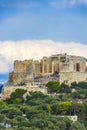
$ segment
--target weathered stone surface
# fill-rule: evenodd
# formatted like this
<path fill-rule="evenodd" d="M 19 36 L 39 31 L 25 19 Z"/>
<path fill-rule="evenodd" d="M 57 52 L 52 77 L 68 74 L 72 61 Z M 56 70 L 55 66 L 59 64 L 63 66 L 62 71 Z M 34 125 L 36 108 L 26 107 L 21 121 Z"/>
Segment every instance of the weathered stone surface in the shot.
<path fill-rule="evenodd" d="M 63 54 L 61 54 L 53 55 L 49 57 L 44 57 L 39 61 L 36 60 L 36 61 L 31 60 L 17 61 L 14 62 L 14 68 L 13 72 L 9 74 L 9 83 L 17 84 L 23 82 L 33 82 L 33 81 L 35 77 L 48 76 L 52 75 L 56 72 L 60 74 L 60 77 L 58 77 L 60 82 L 67 81 L 68 79 L 69 83 L 73 81 L 79 81 L 86 80 L 87 68 L 87 58 L 82 57 L 78 56 L 74 56 L 68 55 L 65 53 Z M 69 78 L 66 78 L 67 77 Z"/>
<path fill-rule="evenodd" d="M 1 98 L 5 99 L 10 97 L 11 93 L 15 91 L 17 89 L 21 89 L 19 88 L 26 90 L 27 90 L 28 94 L 30 92 L 40 91 L 45 94 L 47 94 L 47 92 L 46 88 L 40 88 L 36 85 L 32 85 L 32 86 L 29 84 L 25 85 L 27 86 L 21 86 L 23 87 L 19 86 L 14 87 L 16 86 L 9 86 L 11 87 L 7 86 L 9 87 L 5 86 L 4 87 L 2 91 L 2 93 L 3 97 Z"/>
<path fill-rule="evenodd" d="M 61 83 L 64 82 L 68 84 L 69 84 L 76 81 L 76 82 L 83 81 L 87 82 L 87 72 L 60 72 L 60 81 Z"/>

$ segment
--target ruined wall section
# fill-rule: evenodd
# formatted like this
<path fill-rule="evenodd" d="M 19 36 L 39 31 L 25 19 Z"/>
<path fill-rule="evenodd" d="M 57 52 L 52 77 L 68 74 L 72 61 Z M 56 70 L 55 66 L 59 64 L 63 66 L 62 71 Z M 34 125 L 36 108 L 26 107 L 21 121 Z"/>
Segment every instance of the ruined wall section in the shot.
<path fill-rule="evenodd" d="M 26 73 L 26 63 L 22 61 L 14 61 L 14 73 Z"/>
<path fill-rule="evenodd" d="M 85 72 L 86 68 L 86 60 L 84 59 L 82 60 L 80 60 L 78 61 L 80 69 L 80 72 Z"/>
<path fill-rule="evenodd" d="M 37 60 L 33 62 L 34 73 L 35 77 L 41 76 L 41 69 L 42 71 L 41 63 Z"/>
<path fill-rule="evenodd" d="M 69 59 L 73 61 L 74 71 L 75 72 L 85 72 L 86 68 L 86 59 L 82 57 L 75 57 L 74 55 L 73 59 Z"/>
<path fill-rule="evenodd" d="M 47 57 L 43 57 L 41 60 L 41 75 L 44 76 L 52 74 L 52 63 L 51 59 Z"/>
<path fill-rule="evenodd" d="M 39 61 L 27 60 L 23 61 L 14 61 L 14 71 L 13 72 L 9 74 L 9 82 L 14 84 L 18 84 L 22 82 L 28 82 L 29 80 L 33 80 L 34 76 L 39 76 L 41 73 L 41 65 Z"/>
<path fill-rule="evenodd" d="M 66 82 L 65 83 L 69 84 L 75 81 L 77 82 L 82 81 L 87 81 L 87 72 L 60 72 L 60 83 Z"/>
<path fill-rule="evenodd" d="M 86 59 L 82 57 L 74 56 L 70 56 L 66 55 L 61 57 L 60 58 L 60 72 L 85 72 L 86 68 Z"/>
<path fill-rule="evenodd" d="M 26 73 L 17 73 L 13 72 L 9 74 L 9 83 L 18 84 L 22 82 L 25 82 L 26 77 Z"/>

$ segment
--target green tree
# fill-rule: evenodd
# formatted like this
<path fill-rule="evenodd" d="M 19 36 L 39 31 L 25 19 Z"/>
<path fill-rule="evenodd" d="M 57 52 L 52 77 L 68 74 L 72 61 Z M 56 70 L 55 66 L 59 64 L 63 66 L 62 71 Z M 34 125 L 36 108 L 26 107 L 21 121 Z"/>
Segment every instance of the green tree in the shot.
<path fill-rule="evenodd" d="M 79 82 L 78 85 L 79 88 L 86 89 L 87 87 L 87 82 Z"/>
<path fill-rule="evenodd" d="M 14 99 L 13 103 L 16 104 L 22 104 L 22 99 L 18 98 L 17 98 L 15 99 Z"/>
<path fill-rule="evenodd" d="M 72 103 L 70 102 L 61 102 L 59 103 L 58 104 L 58 113 L 62 115 L 63 115 L 67 114 L 70 110 L 71 106 L 72 108 Z"/>
<path fill-rule="evenodd" d="M 21 117 L 22 113 L 19 108 L 12 107 L 8 107 L 4 109 L 1 111 L 1 114 L 3 114 L 7 116 L 7 117 L 11 119 L 15 117 L 16 116 L 20 115 Z"/>
<path fill-rule="evenodd" d="M 16 89 L 15 91 L 11 93 L 10 98 L 8 98 L 7 97 L 6 102 L 9 104 L 16 103 L 14 104 L 22 103 L 23 99 L 23 96 L 25 92 L 26 94 L 26 90 L 22 89 Z"/>
<path fill-rule="evenodd" d="M 77 82 L 72 82 L 70 87 L 73 88 L 77 88 L 78 85 Z"/>
<path fill-rule="evenodd" d="M 65 93 L 71 93 L 71 89 L 70 86 L 66 85 L 68 84 L 62 83 L 61 85 L 60 92 Z"/>
<path fill-rule="evenodd" d="M 70 130 L 86 130 L 86 126 L 85 128 L 84 124 L 82 124 L 79 122 L 73 122 L 71 125 Z"/>
<path fill-rule="evenodd" d="M 20 98 L 22 98 L 24 94 L 26 91 L 27 90 L 21 89 L 16 89 L 15 92 L 12 93 L 10 97 L 13 99 Z"/>
<path fill-rule="evenodd" d="M 60 83 L 56 81 L 49 81 L 46 85 L 48 89 L 48 91 L 53 92 L 59 92 L 60 90 Z"/>

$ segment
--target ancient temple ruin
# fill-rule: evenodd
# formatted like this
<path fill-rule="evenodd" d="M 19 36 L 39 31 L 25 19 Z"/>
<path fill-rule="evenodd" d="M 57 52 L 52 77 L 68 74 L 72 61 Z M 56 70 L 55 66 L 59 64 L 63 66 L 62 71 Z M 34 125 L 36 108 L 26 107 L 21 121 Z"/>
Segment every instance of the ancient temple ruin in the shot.
<path fill-rule="evenodd" d="M 19 61 L 18 60 L 14 61 L 14 70 L 9 75 L 9 83 L 16 84 L 30 83 L 29 82 L 32 84 L 36 82 L 41 82 L 45 84 L 47 82 L 51 80 L 56 80 L 62 83 L 63 82 L 67 83 L 68 84 L 75 81 L 77 82 L 82 81 L 87 81 L 87 58 L 79 56 L 68 55 L 65 53 L 63 54 L 59 54 L 53 55 L 49 57 L 43 57 L 40 61 L 36 60 L 34 61 L 33 59 L 29 60 Z"/>

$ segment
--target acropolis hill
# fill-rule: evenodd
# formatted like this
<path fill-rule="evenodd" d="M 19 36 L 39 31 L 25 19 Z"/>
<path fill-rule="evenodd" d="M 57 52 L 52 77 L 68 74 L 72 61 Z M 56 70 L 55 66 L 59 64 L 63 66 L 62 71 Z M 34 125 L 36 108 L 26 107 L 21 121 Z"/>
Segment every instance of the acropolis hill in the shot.
<path fill-rule="evenodd" d="M 80 56 L 76 56 L 68 55 L 65 53 L 63 54 L 59 54 L 53 55 L 49 57 L 43 57 L 40 61 L 36 60 L 35 61 L 31 59 L 30 60 L 18 61 L 19 60 L 14 61 L 14 70 L 9 75 L 9 79 L 7 83 L 5 85 L 4 83 L 3 92 L 3 99 L 5 99 L 10 96 L 10 94 L 18 88 L 21 88 L 27 90 L 28 94 L 31 91 L 40 91 L 44 93 L 45 94 L 47 93 L 46 84 L 47 83 L 50 81 L 57 81 L 61 83 L 70 84 L 75 81 L 77 82 L 82 81 L 87 81 L 87 58 L 82 57 Z"/>
<path fill-rule="evenodd" d="M 37 60 L 33 61 L 32 59 L 28 60 L 20 61 L 14 61 L 14 68 L 13 72 L 9 74 L 9 83 L 14 84 L 26 83 L 30 82 L 32 84 L 36 82 L 40 84 L 44 84 L 51 80 L 56 80 L 60 82 L 60 83 L 64 82 L 68 84 L 69 84 L 74 81 L 78 82 L 81 81 L 86 81 L 87 79 L 87 58 L 82 57 L 80 56 L 76 56 L 68 55 L 65 53 L 63 54 L 59 54 L 53 55 L 49 57 L 44 57 L 39 61 Z"/>

